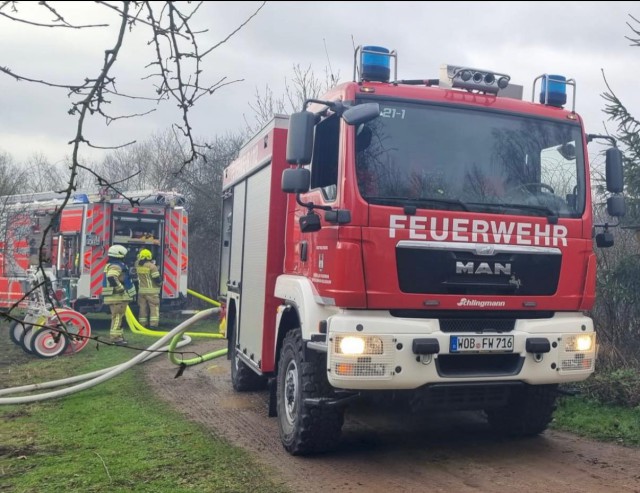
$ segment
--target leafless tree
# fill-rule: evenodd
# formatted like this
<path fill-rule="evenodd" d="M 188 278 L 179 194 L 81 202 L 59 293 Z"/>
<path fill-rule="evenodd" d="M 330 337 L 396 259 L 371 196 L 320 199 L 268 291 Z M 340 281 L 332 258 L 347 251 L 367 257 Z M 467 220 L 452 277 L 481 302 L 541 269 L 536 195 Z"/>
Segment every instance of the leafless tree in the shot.
<path fill-rule="evenodd" d="M 20 191 L 27 181 L 27 173 L 17 165 L 10 154 L 0 151 L 0 196 L 4 196 L 16 194 Z"/>
<path fill-rule="evenodd" d="M 118 183 L 118 187 L 123 190 L 142 190 L 146 189 L 167 190 L 174 188 L 177 183 L 178 171 L 188 154 L 188 144 L 182 139 L 178 139 L 170 129 L 153 134 L 143 141 L 121 149 L 117 149 L 106 155 L 103 161 L 94 167 L 100 176 L 112 183 Z"/>
<path fill-rule="evenodd" d="M 220 238 L 221 226 L 221 196 L 223 171 L 237 155 L 242 139 L 240 135 L 216 138 L 207 148 L 206 160 L 200 159 L 177 177 L 180 182 L 179 188 L 186 195 L 189 212 L 189 243 L 190 247 L 189 264 L 189 284 L 196 291 L 214 297 L 218 295 Z"/>
<path fill-rule="evenodd" d="M 68 113 L 77 119 L 75 135 L 70 139 L 72 150 L 68 166 L 68 176 L 60 191 L 65 193 L 65 198 L 56 211 L 56 215 L 43 232 L 40 253 L 42 259 L 47 236 L 51 234 L 52 227 L 78 187 L 81 170 L 91 174 L 100 187 L 108 187 L 128 198 L 122 189 L 107 176 L 102 176 L 88 163 L 81 158 L 82 151 L 88 147 L 113 150 L 133 144 L 135 140 L 116 146 L 105 146 L 87 133 L 87 121 L 92 117 L 102 118 L 108 124 L 115 124 L 120 120 L 142 116 L 153 111 L 158 104 L 169 102 L 178 106 L 178 117 L 172 128 L 173 133 L 187 143 L 178 166 L 174 166 L 173 173 L 177 175 L 193 162 L 206 159 L 207 147 L 195 139 L 189 112 L 198 101 L 239 80 L 229 80 L 225 75 L 210 81 L 205 78 L 204 63 L 206 58 L 240 31 L 260 12 L 266 2 L 261 3 L 246 20 L 223 34 L 219 41 L 203 46 L 205 30 L 199 30 L 197 24 L 198 14 L 204 2 L 98 1 L 92 3 L 101 18 L 117 19 L 114 27 L 106 23 L 78 24 L 71 21 L 71 10 L 65 11 L 55 2 L 41 1 L 36 5 L 50 20 L 46 22 L 24 16 L 24 3 L 0 0 L 0 19 L 38 28 L 66 30 L 109 30 L 113 37 L 104 50 L 104 58 L 79 81 L 53 81 L 37 74 L 19 73 L 9 66 L 0 65 L 0 73 L 16 80 L 59 89 L 66 92 L 70 102 Z M 117 83 L 114 67 L 119 57 L 125 50 L 124 39 L 134 39 L 133 32 L 146 32 L 147 44 L 153 48 L 154 56 L 146 64 L 147 71 L 146 80 L 152 82 L 153 92 L 149 94 L 131 94 L 121 90 Z M 112 102 L 135 101 L 149 103 L 149 110 L 129 114 L 115 114 L 111 112 Z M 142 171 L 134 170 L 126 180 Z M 136 50 L 135 45 L 128 45 L 127 49 Z M 65 9 L 73 8 L 64 4 Z M 129 199 L 134 206 L 135 200 Z"/>
<path fill-rule="evenodd" d="M 334 74 L 329 67 L 324 70 L 324 78 L 319 77 L 310 65 L 304 68 L 299 64 L 293 64 L 293 75 L 285 79 L 285 92 L 279 96 L 275 96 L 270 86 L 266 85 L 263 92 L 256 88 L 254 103 L 248 103 L 253 113 L 249 119 L 245 118 L 247 136 L 251 135 L 261 128 L 272 119 L 274 114 L 282 114 L 286 115 L 300 110 L 305 100 L 318 97 L 327 90 L 336 85 L 339 74 Z"/>

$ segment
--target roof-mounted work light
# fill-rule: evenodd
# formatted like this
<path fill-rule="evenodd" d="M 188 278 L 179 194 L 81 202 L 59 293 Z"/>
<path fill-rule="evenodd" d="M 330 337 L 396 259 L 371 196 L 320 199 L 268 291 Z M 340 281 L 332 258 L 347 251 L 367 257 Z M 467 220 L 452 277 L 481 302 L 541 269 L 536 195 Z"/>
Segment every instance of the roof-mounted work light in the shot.
<path fill-rule="evenodd" d="M 390 76 L 391 58 L 396 58 L 396 52 L 380 46 L 359 46 L 356 50 L 354 64 L 354 80 L 356 80 L 356 71 L 359 67 L 359 82 L 367 81 L 390 82 Z M 358 52 L 360 56 L 358 61 Z M 397 73 L 395 78 L 397 79 Z"/>
<path fill-rule="evenodd" d="M 509 84 L 510 76 L 490 71 L 450 65 L 441 65 L 439 84 L 444 87 L 458 88 L 485 93 L 496 94 L 501 90 L 506 88 Z"/>

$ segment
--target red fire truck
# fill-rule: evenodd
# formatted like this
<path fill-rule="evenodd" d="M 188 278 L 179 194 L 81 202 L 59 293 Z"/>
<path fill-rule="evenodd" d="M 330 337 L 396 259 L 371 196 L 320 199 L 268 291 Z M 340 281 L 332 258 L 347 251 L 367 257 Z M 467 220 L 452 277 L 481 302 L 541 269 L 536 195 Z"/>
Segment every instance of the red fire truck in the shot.
<path fill-rule="evenodd" d="M 220 296 L 226 303 L 232 383 L 238 392 L 270 385 L 270 415 L 277 415 L 282 443 L 291 454 L 307 454 L 330 449 L 339 442 L 345 407 L 354 399 L 372 397 L 410 405 L 412 409 L 483 410 L 494 431 L 511 436 L 535 435 L 545 430 L 552 417 L 559 384 L 584 380 L 595 370 L 596 338 L 592 320 L 584 314 L 595 302 L 596 259 L 592 246 L 612 246 L 611 224 L 594 225 L 587 143 L 600 136 L 586 134 L 575 108 L 575 80 L 547 74 L 534 79 L 532 101 L 522 101 L 522 87 L 512 85 L 507 74 L 459 66 L 442 65 L 439 79 L 397 80 L 397 53 L 378 46 L 356 48 L 353 81 L 338 86 L 321 98 L 306 101 L 302 112 L 286 117 L 278 116 L 242 148 L 238 158 L 224 172 Z M 624 215 L 621 152 L 614 146 L 606 150 L 608 214 L 615 217 Z"/>
<path fill-rule="evenodd" d="M 28 270 L 42 259 L 44 268 L 50 273 L 57 286 L 63 290 L 65 301 L 80 313 L 102 310 L 101 297 L 103 270 L 107 260 L 107 250 L 113 243 L 128 247 L 129 253 L 125 261 L 132 266 L 138 251 L 143 248 L 150 249 L 163 276 L 161 308 L 166 309 L 179 309 L 184 307 L 187 294 L 188 234 L 188 220 L 184 197 L 176 192 L 149 191 L 125 192 L 127 199 L 107 193 L 76 193 L 64 208 L 43 241 L 43 235 L 63 201 L 65 195 L 51 192 L 0 197 L 2 207 L 0 225 L 0 308 L 9 309 L 22 300 L 27 289 Z M 40 252 L 41 243 L 45 248 Z"/>

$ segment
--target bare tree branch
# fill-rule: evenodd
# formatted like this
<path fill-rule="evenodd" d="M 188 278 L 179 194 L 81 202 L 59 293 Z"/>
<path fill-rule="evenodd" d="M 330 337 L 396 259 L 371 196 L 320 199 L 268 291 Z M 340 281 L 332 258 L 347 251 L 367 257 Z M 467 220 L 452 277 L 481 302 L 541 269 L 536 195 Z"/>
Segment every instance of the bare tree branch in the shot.
<path fill-rule="evenodd" d="M 119 120 L 147 115 L 156 109 L 123 115 L 113 115 L 105 109 L 117 95 L 126 99 L 159 102 L 171 99 L 177 102 L 180 113 L 180 122 L 172 125 L 175 141 L 186 141 L 189 150 L 173 154 L 182 158 L 182 165 L 170 173 L 173 179 L 184 171 L 186 165 L 195 161 L 205 162 L 208 144 L 197 144 L 188 112 L 202 97 L 243 79 L 229 80 L 225 75 L 210 85 L 203 82 L 202 59 L 209 53 L 226 42 L 248 24 L 264 6 L 265 2 L 248 18 L 220 42 L 201 54 L 198 44 L 198 35 L 208 30 L 192 30 L 192 22 L 204 3 L 200 2 L 193 6 L 188 2 L 158 2 L 125 0 L 120 2 L 98 1 L 94 3 L 118 14 L 117 34 L 113 46 L 105 50 L 101 67 L 97 76 L 86 77 L 81 84 L 62 84 L 14 73 L 10 67 L 0 67 L 0 74 L 8 75 L 17 81 L 31 82 L 51 87 L 66 89 L 73 98 L 68 113 L 77 117 L 75 136 L 68 143 L 74 147 L 68 167 L 70 174 L 61 192 L 65 197 L 54 211 L 49 224 L 42 233 L 39 249 L 39 270 L 47 284 L 49 280 L 43 267 L 47 241 L 55 232 L 55 225 L 78 186 L 81 171 L 96 179 L 99 186 L 110 189 L 134 205 L 138 202 L 126 196 L 126 188 L 120 189 L 119 184 L 125 185 L 141 174 L 141 168 L 132 174 L 117 181 L 106 180 L 94 167 L 80 162 L 79 156 L 82 143 L 91 148 L 119 150 L 132 145 L 137 141 L 115 146 L 94 145 L 84 134 L 87 117 L 100 115 L 108 125 Z M 119 92 L 116 88 L 116 78 L 111 73 L 122 49 L 125 34 L 139 26 L 151 29 L 150 45 L 154 48 L 155 60 L 146 66 L 153 71 L 147 78 L 155 81 L 155 97 L 139 97 Z M 15 22 L 41 27 L 64 27 L 74 29 L 109 26 L 109 24 L 95 24 L 77 25 L 67 21 L 57 4 L 43 1 L 37 4 L 54 17 L 50 24 L 33 19 L 23 19 L 18 15 L 17 2 L 3 1 L 0 5 L 0 15 Z M 50 285 L 45 290 L 50 306 L 56 305 L 49 297 Z"/>
<path fill-rule="evenodd" d="M 72 25 L 68 23 L 62 19 L 59 19 L 65 23 L 61 24 L 45 24 L 18 18 L 7 14 L 0 11 L 0 15 L 14 21 L 18 22 L 32 25 L 40 27 L 45 27 L 54 28 L 58 27 L 65 28 L 78 29 L 98 27 L 108 27 L 108 24 L 99 24 L 77 25 Z M 45 5 L 52 10 L 45 2 L 39 2 Z"/>
<path fill-rule="evenodd" d="M 47 86 L 67 89 L 75 93 L 79 92 L 83 88 L 87 87 L 87 81 L 81 85 L 77 85 L 59 84 L 53 83 L 43 80 L 38 79 L 34 79 L 16 74 L 7 67 L 0 66 L 0 71 L 14 78 L 18 81 L 24 81 L 42 84 Z"/>
<path fill-rule="evenodd" d="M 217 48 L 221 45 L 225 43 L 234 35 L 253 19 L 260 11 L 266 4 L 266 1 L 264 1 L 249 18 L 225 38 L 204 52 L 201 56 L 203 57 L 207 55 L 212 51 Z"/>

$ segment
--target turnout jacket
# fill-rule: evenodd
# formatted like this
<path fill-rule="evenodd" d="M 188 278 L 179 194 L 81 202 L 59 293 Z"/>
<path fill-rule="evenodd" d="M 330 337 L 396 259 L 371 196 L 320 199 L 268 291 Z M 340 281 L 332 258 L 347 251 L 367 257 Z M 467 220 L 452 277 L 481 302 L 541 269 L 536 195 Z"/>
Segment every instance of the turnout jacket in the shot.
<path fill-rule="evenodd" d="M 136 294 L 136 290 L 130 276 L 128 267 L 121 261 L 110 258 L 104 270 L 102 295 L 105 304 L 111 304 L 132 301 Z"/>
<path fill-rule="evenodd" d="M 139 294 L 159 294 L 162 282 L 158 267 L 151 260 L 143 259 L 141 260 L 137 260 L 135 264 L 138 281 Z"/>

